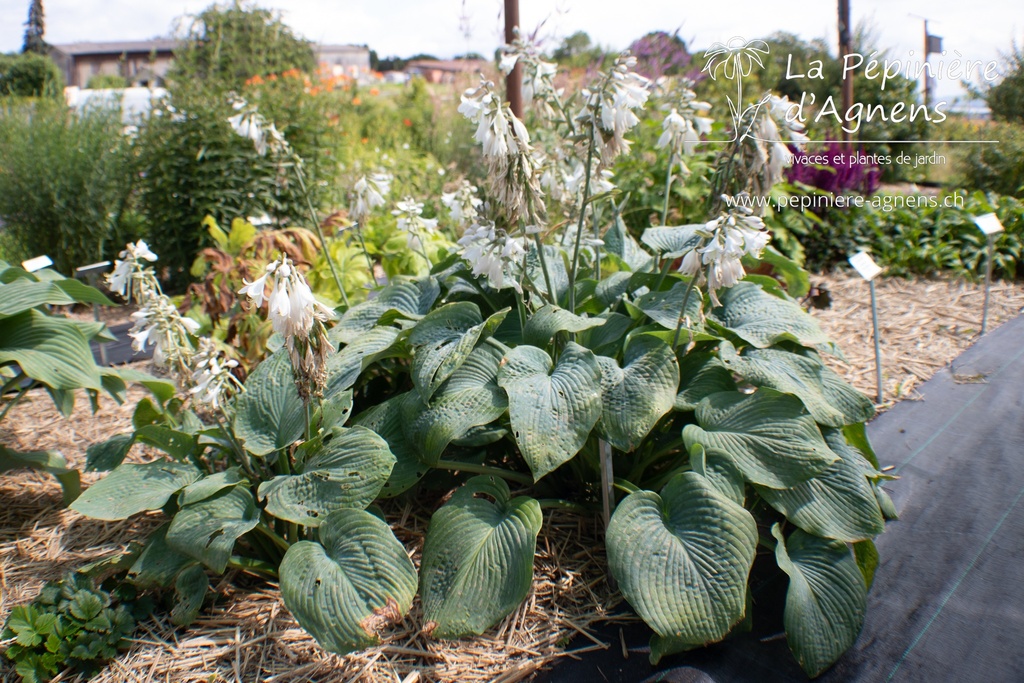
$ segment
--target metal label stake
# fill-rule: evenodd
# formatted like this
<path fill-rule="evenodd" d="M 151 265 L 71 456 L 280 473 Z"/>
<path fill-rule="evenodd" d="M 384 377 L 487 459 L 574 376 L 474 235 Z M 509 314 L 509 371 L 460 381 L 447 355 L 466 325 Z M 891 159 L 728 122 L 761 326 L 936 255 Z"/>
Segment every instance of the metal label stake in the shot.
<path fill-rule="evenodd" d="M 874 279 L 883 271 L 867 252 L 862 251 L 848 258 L 850 263 L 862 278 L 868 282 L 870 293 L 876 368 L 876 388 L 877 392 L 876 399 L 877 404 L 882 404 L 884 400 L 884 393 L 882 371 L 882 361 L 880 345 L 879 322 L 876 291 Z"/>
<path fill-rule="evenodd" d="M 76 279 L 85 279 L 90 286 L 96 288 L 99 276 L 109 270 L 111 265 L 110 261 L 104 261 L 77 268 L 75 272 Z M 99 341 L 98 346 L 100 358 L 100 364 L 104 366 L 108 366 L 108 361 L 105 343 Z M 92 308 L 94 321 L 100 322 L 99 308 L 97 304 L 93 303 Z"/>
<path fill-rule="evenodd" d="M 987 253 L 985 279 L 985 287 L 981 335 L 986 334 L 987 330 L 991 283 L 993 266 L 995 241 L 998 235 L 1003 232 L 1004 228 L 996 214 L 990 213 L 972 218 L 977 226 L 987 236 Z"/>

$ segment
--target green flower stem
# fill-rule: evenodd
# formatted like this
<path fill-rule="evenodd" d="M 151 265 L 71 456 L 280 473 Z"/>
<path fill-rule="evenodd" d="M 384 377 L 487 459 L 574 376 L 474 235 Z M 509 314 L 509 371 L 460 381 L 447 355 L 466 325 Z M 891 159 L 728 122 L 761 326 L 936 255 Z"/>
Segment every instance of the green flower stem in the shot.
<path fill-rule="evenodd" d="M 358 221 L 353 225 L 362 250 L 366 259 L 370 275 L 376 284 L 376 279 L 374 273 L 374 263 L 368 252 L 360 224 Z"/>
<path fill-rule="evenodd" d="M 640 491 L 641 489 L 630 481 L 620 478 L 615 478 L 613 481 L 613 486 L 618 489 L 628 494 L 634 493 Z"/>
<path fill-rule="evenodd" d="M 12 399 L 9 402 L 2 412 L 0 412 L 0 423 L 2 421 L 9 411 L 23 399 L 31 389 L 41 385 L 39 382 L 35 381 L 27 387 L 21 389 L 19 393 Z"/>
<path fill-rule="evenodd" d="M 214 413 L 214 418 L 218 426 L 225 435 L 232 446 L 239 463 L 254 483 L 260 479 L 256 474 L 248 454 L 235 437 L 233 433 L 227 426 L 230 422 L 222 406 L 217 413 Z"/>
<path fill-rule="evenodd" d="M 328 247 L 307 187 L 305 183 L 304 174 L 301 166 L 301 162 L 297 160 L 294 166 L 300 187 L 307 205 L 308 210 L 317 235 L 320 241 L 323 252 L 329 266 L 333 278 L 340 292 L 344 304 L 347 308 L 350 304 L 345 290 Z"/>
<path fill-rule="evenodd" d="M 19 370 L 17 374 L 0 387 L 0 397 L 5 395 L 13 388 L 22 382 L 27 376 L 24 372 Z"/>
<path fill-rule="evenodd" d="M 495 476 L 527 486 L 533 485 L 533 479 L 528 475 L 490 466 L 462 462 L 443 460 L 437 460 L 436 467 L 443 469 Z"/>
<path fill-rule="evenodd" d="M 681 308 L 674 335 L 672 346 L 673 350 L 677 347 L 682 327 L 686 313 L 686 308 L 697 279 L 695 274 L 690 280 L 684 295 Z"/>
<path fill-rule="evenodd" d="M 659 276 L 657 283 L 655 287 L 655 291 L 660 291 L 662 285 L 673 262 L 672 258 L 665 261 L 665 263 L 661 265 Z M 660 254 L 659 256 L 655 258 L 660 258 Z"/>
<path fill-rule="evenodd" d="M 493 312 L 500 310 L 499 308 L 487 293 L 485 289 L 481 286 L 476 278 L 471 276 L 469 281 L 486 302 Z"/>
<path fill-rule="evenodd" d="M 569 279 L 568 291 L 569 301 L 568 311 L 575 313 L 575 288 L 582 237 L 585 221 L 585 213 L 590 195 L 590 184 L 595 144 L 596 122 L 592 117 L 590 125 L 590 132 L 585 172 L 583 196 L 580 203 L 578 223 L 573 252 L 570 271 L 568 275 Z"/>
<path fill-rule="evenodd" d="M 278 579 L 278 572 L 273 565 L 267 562 L 257 559 L 238 556 L 233 556 L 229 559 L 227 567 L 271 578 L 272 579 Z"/>
<path fill-rule="evenodd" d="M 557 303 L 555 290 L 554 290 L 547 263 L 545 252 L 538 232 L 533 235 L 535 244 L 537 248 L 547 291 L 547 297 L 550 303 Z M 524 272 L 525 270 L 525 259 L 524 261 Z"/>
<path fill-rule="evenodd" d="M 489 336 L 484 341 L 504 354 L 506 354 L 513 350 L 508 346 L 494 338 Z"/>
<path fill-rule="evenodd" d="M 289 549 L 290 545 L 283 537 L 278 534 L 266 524 L 259 524 L 254 528 L 261 533 L 278 548 L 283 551 L 287 551 Z"/>

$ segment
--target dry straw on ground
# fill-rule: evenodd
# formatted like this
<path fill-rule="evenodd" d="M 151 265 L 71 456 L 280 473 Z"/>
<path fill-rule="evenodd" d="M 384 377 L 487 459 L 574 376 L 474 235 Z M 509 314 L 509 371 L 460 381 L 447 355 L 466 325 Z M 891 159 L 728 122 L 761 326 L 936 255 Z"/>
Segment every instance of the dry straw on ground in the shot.
<path fill-rule="evenodd" d="M 606 566 L 596 520 L 556 512 L 548 515 L 538 543 L 534 589 L 522 607 L 482 637 L 447 643 L 424 637 L 418 602 L 405 620 L 389 632 L 383 645 L 344 657 L 326 654 L 297 624 L 284 607 L 275 584 L 228 572 L 216 586 L 219 597 L 189 629 L 176 629 L 165 619 L 145 621 L 130 650 L 116 660 L 95 680 L 100 683 L 201 682 L 331 683 L 345 681 L 408 683 L 438 681 L 520 681 L 558 658 L 616 644 L 599 640 L 593 629 L 613 616 L 621 600 L 604 579 Z M 97 522 L 60 508 L 61 489 L 48 475 L 20 471 L 0 476 L 0 620 L 5 620 L 11 606 L 31 600 L 42 584 L 82 564 L 119 551 L 161 522 L 159 513 L 119 523 Z M 913 397 L 915 386 L 946 365 L 978 337 L 983 293 L 975 284 L 938 280 L 881 280 L 878 287 L 886 393 L 889 400 Z M 100 411 L 92 416 L 82 400 L 71 420 L 62 419 L 42 391 L 14 409 L 4 422 L 3 443 L 22 450 L 57 449 L 80 468 L 88 445 L 130 428 L 131 411 L 144 392 L 134 388 L 124 407 L 103 398 Z M 836 275 L 812 277 L 812 282 L 831 291 L 832 309 L 815 312 L 825 329 L 841 347 L 848 362 L 830 361 L 841 374 L 864 392 L 874 394 L 873 346 L 867 284 L 856 277 Z M 393 527 L 418 564 L 427 512 L 408 508 L 392 510 Z M 1019 313 L 1024 305 L 1024 285 L 999 282 L 993 287 L 991 328 Z M 0 663 L 0 681 L 18 680 L 7 663 Z M 130 458 L 143 461 L 153 455 L 136 447 Z M 58 683 L 76 680 L 58 676 Z"/>

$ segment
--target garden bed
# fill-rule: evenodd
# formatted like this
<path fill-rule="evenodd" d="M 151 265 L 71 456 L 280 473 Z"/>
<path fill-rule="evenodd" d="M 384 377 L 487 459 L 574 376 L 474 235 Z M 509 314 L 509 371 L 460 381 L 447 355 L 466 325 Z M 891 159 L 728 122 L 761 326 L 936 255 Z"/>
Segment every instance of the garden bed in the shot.
<path fill-rule="evenodd" d="M 423 623 L 417 605 L 382 645 L 343 658 L 323 652 L 286 611 L 275 585 L 229 571 L 215 588 L 221 597 L 189 629 L 176 629 L 164 617 L 144 622 L 130 651 L 111 663 L 96 681 L 350 681 L 521 681 L 555 659 L 596 648 L 620 647 L 593 636 L 593 627 L 610 619 L 629 619 L 615 613 L 621 599 L 605 582 L 603 550 L 597 520 L 557 513 L 547 516 L 538 543 L 533 591 L 522 606 L 484 636 L 452 642 L 437 641 L 422 635 Z M 115 523 L 93 521 L 60 507 L 60 488 L 49 475 L 22 472 L 0 477 L 0 619 L 5 619 L 11 607 L 31 599 L 43 583 L 87 562 L 115 552 L 159 523 L 158 513 Z M 983 292 L 977 285 L 945 280 L 889 280 L 878 281 L 886 401 L 914 398 L 914 386 L 927 379 L 978 338 Z M 12 411 L 6 424 L 12 448 L 60 450 L 74 467 L 83 467 L 86 446 L 130 428 L 131 413 L 144 391 L 133 387 L 123 407 L 101 397 L 101 410 L 93 416 L 82 399 L 70 421 L 59 417 L 46 393 L 40 391 Z M 831 292 L 832 308 L 814 312 L 827 332 L 842 347 L 848 363 L 835 362 L 834 367 L 863 392 L 874 394 L 874 365 L 868 292 L 865 282 L 846 275 L 812 276 L 812 283 Z M 393 528 L 418 564 L 427 515 L 409 505 L 388 509 Z M 992 291 L 990 328 L 1018 314 L 1024 306 L 1024 285 L 997 282 Z M 134 448 L 131 459 L 148 460 L 146 449 Z M 85 474 L 85 485 L 98 477 Z"/>

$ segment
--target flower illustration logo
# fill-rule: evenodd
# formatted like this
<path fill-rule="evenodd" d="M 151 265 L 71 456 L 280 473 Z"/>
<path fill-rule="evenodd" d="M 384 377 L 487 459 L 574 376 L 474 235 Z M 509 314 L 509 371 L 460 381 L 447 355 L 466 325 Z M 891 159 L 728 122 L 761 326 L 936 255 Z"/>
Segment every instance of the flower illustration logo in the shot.
<path fill-rule="evenodd" d="M 707 72 L 712 79 L 716 80 L 720 69 L 726 81 L 749 76 L 752 72 L 755 64 L 764 69 L 762 57 L 769 55 L 769 46 L 764 40 L 754 40 L 746 41 L 741 37 L 737 36 L 732 38 L 725 44 L 717 42 L 706 50 L 704 57 L 707 61 L 702 71 Z"/>

